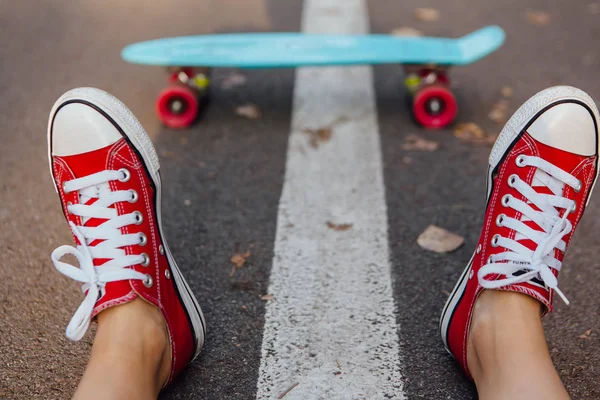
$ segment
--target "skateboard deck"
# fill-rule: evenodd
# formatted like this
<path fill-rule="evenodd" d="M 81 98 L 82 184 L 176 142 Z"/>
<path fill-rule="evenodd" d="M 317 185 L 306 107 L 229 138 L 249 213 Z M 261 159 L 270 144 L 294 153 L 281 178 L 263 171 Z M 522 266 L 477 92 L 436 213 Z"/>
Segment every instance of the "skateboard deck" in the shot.
<path fill-rule="evenodd" d="M 497 26 L 488 26 L 457 39 L 430 37 L 400 37 L 382 34 L 360 35 L 321 35 L 297 33 L 264 33 L 220 34 L 167 38 L 135 43 L 122 49 L 122 59 L 132 63 L 166 66 L 262 68 L 272 68 L 306 66 L 388 64 L 392 63 L 411 64 L 466 65 L 478 60 L 491 53 L 501 46 L 505 38 L 504 30 Z"/>

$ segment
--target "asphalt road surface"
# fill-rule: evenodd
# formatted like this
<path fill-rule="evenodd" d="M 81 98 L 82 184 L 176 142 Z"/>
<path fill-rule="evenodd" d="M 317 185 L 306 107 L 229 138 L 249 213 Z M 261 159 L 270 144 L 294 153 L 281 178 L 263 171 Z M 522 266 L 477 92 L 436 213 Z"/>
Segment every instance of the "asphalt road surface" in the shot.
<path fill-rule="evenodd" d="M 0 72 L 0 212 L 2 255 L 0 267 L 0 399 L 65 399 L 71 396 L 85 366 L 93 338 L 92 332 L 76 345 L 64 337 L 65 326 L 82 298 L 77 285 L 55 272 L 48 257 L 52 249 L 72 241 L 51 184 L 46 157 L 46 121 L 51 105 L 61 93 L 76 86 L 95 86 L 115 94 L 133 110 L 152 137 L 160 155 L 164 185 L 164 221 L 171 248 L 205 312 L 209 330 L 202 356 L 160 397 L 166 399 L 237 399 L 276 398 L 292 388 L 283 398 L 379 398 L 353 391 L 351 382 L 361 382 L 360 368 L 378 368 L 394 381 L 387 389 L 393 399 L 472 399 L 477 394 L 444 349 L 436 327 L 443 303 L 471 254 L 483 217 L 486 160 L 491 146 L 458 140 L 450 130 L 426 132 L 414 124 L 407 109 L 401 68 L 393 66 L 315 71 L 323 86 L 315 92 L 306 89 L 306 81 L 293 70 L 246 70 L 247 84 L 233 90 L 220 87 L 232 69 L 215 70 L 212 103 L 199 124 L 183 132 L 162 128 L 153 114 L 155 96 L 167 81 L 161 69 L 125 64 L 118 55 L 122 47 L 131 42 L 167 36 L 221 32 L 303 30 L 302 0 L 86 1 L 0 1 L 1 57 Z M 501 87 L 510 87 L 509 114 L 535 92 L 557 83 L 581 87 L 597 99 L 600 95 L 599 66 L 600 6 L 587 1 L 533 0 L 486 2 L 471 0 L 392 1 L 372 0 L 358 12 L 354 0 L 348 2 L 348 14 L 331 9 L 327 18 L 347 20 L 346 29 L 385 33 L 402 26 L 417 28 L 428 35 L 457 37 L 491 23 L 504 27 L 508 38 L 501 50 L 476 64 L 452 70 L 452 84 L 460 105 L 459 122 L 474 122 L 493 136 L 502 128 L 487 116 L 502 96 Z M 597 295 L 600 279 L 596 250 L 600 244 L 600 200 L 595 193 L 565 259 L 559 283 L 571 302 L 569 307 L 557 301 L 556 312 L 544 319 L 551 353 L 563 380 L 574 399 L 600 399 L 600 300 Z M 292 353 L 274 327 L 278 320 L 307 317 L 277 303 L 302 307 L 302 293 L 327 316 L 345 315 L 342 306 L 346 287 L 339 282 L 369 288 L 348 307 L 370 307 L 376 299 L 384 304 L 361 346 L 376 343 L 379 354 L 354 358 L 347 342 L 326 335 L 340 331 L 325 317 L 307 329 L 310 342 L 289 342 L 299 350 L 313 345 L 315 361 L 300 359 L 291 369 Z M 312 256 L 323 276 L 302 291 L 290 283 L 302 281 L 302 275 L 292 275 L 288 286 L 281 256 L 302 273 L 313 271 L 290 253 L 299 234 L 322 239 L 322 246 Z M 419 248 L 415 238 L 431 223 L 464 236 L 467 243 L 455 253 L 440 255 Z M 355 109 L 365 110 L 346 126 L 334 127 L 331 142 L 304 149 L 315 164 L 304 162 L 297 154 L 303 128 L 318 128 Z M 440 143 L 433 152 L 402 149 L 408 136 L 415 135 Z M 251 121 L 234 116 L 234 107 L 250 102 L 261 107 L 262 119 Z M 413 12 L 418 6 L 438 9 L 438 21 L 418 21 Z M 232 272 L 231 255 L 248 250 L 251 254 L 243 268 Z M 356 134 L 354 147 L 340 139 L 339 131 L 354 137 L 357 128 L 369 133 L 372 140 Z M 356 228 L 338 232 L 325 227 L 329 220 L 336 224 L 353 221 Z M 349 384 L 332 393 L 333 377 Z M 315 24 L 308 29 L 337 29 L 338 25 Z M 260 298 L 274 290 L 274 301 Z M 375 268 L 361 275 L 360 265 Z M 308 188 L 327 190 L 322 196 Z"/>

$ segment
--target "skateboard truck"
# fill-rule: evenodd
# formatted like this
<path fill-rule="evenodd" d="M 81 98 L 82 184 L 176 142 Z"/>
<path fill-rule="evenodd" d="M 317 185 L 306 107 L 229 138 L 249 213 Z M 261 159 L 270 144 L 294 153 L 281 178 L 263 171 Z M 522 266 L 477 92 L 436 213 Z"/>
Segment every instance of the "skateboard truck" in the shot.
<path fill-rule="evenodd" d="M 186 127 L 192 124 L 197 118 L 201 108 L 201 104 L 205 103 L 210 89 L 210 68 L 206 67 L 169 67 L 168 69 L 170 86 L 163 90 L 159 95 L 156 102 L 156 111 L 161 121 L 168 127 L 177 129 Z"/>
<path fill-rule="evenodd" d="M 425 65 L 413 64 L 403 65 L 405 76 L 405 85 L 412 100 L 412 110 L 415 120 L 424 127 L 435 128 L 442 128 L 448 125 L 455 119 L 458 109 L 456 100 L 449 87 L 448 66 L 429 64 Z M 170 85 L 158 95 L 156 106 L 156 111 L 161 121 L 170 128 L 178 129 L 190 126 L 197 118 L 208 95 L 210 87 L 210 75 L 211 69 L 207 67 L 168 67 Z"/>
<path fill-rule="evenodd" d="M 407 64 L 403 66 L 405 77 L 405 85 L 412 100 L 412 110 L 415 120 L 424 127 L 435 128 L 442 128 L 448 125 L 455 119 L 458 109 L 456 100 L 449 87 L 448 66 L 432 64 Z M 196 120 L 202 107 L 203 100 L 207 98 L 210 86 L 210 75 L 211 69 L 207 67 L 168 67 L 170 86 L 159 94 L 156 104 L 157 113 L 160 119 L 166 126 L 176 129 L 188 127 Z"/>
<path fill-rule="evenodd" d="M 426 127 L 437 128 L 441 128 L 450 124 L 455 118 L 457 114 L 457 102 L 449 87 L 449 81 L 447 72 L 448 66 L 432 65 L 404 65 L 405 79 L 405 85 L 412 98 L 412 109 L 414 117 L 418 123 Z"/>

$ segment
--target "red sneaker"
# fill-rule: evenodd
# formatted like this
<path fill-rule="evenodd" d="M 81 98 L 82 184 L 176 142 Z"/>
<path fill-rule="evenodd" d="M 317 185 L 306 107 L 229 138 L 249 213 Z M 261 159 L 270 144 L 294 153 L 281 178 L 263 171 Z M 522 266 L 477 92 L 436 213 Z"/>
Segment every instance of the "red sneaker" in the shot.
<path fill-rule="evenodd" d="M 55 104 L 50 114 L 48 130 L 49 156 L 51 171 L 64 213 L 75 238 L 76 246 L 61 246 L 50 255 L 57 270 L 68 277 L 83 283 L 85 298 L 67 327 L 66 334 L 69 339 L 77 341 L 85 334 L 92 319 L 105 309 L 132 301 L 138 296 L 160 309 L 166 321 L 172 347 L 172 365 L 168 383 L 192 360 L 199 354 L 205 335 L 205 321 L 198 303 L 180 272 L 168 248 L 161 226 L 161 186 L 158 158 L 151 141 L 135 117 L 119 100 L 98 89 L 80 88 L 65 93 Z M 59 260 L 66 254 L 73 254 L 78 260 L 79 268 Z"/>
<path fill-rule="evenodd" d="M 598 174 L 598 111 L 593 100 L 583 91 L 571 87 L 559 86 L 547 89 L 537 94 L 520 107 L 504 127 L 491 152 L 488 170 L 487 205 L 483 228 L 476 250 L 445 305 L 440 322 L 441 335 L 447 349 L 457 360 L 469 376 L 466 351 L 473 306 L 483 289 L 492 289 L 519 292 L 539 300 L 545 307 L 545 311 L 551 311 L 555 291 L 568 304 L 566 298 L 558 288 L 557 279 L 566 249 L 587 204 Z"/>

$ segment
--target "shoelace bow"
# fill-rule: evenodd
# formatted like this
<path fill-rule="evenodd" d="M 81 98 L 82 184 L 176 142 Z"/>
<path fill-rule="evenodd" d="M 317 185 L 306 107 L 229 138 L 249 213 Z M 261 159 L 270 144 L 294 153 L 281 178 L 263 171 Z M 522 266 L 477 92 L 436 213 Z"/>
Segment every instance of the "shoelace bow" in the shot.
<path fill-rule="evenodd" d="M 119 228 L 141 223 L 141 214 L 136 212 L 119 216 L 116 209 L 110 207 L 119 202 L 131 201 L 135 191 L 111 191 L 107 182 L 128 179 L 129 172 L 122 170 L 116 171 L 106 170 L 88 176 L 65 182 L 63 188 L 66 193 L 79 191 L 81 204 L 69 204 L 67 208 L 69 213 L 82 217 L 84 222 L 91 217 L 107 220 L 96 227 L 79 226 L 69 221 L 70 228 L 79 243 L 76 247 L 65 245 L 56 248 L 51 255 L 55 268 L 61 273 L 70 278 L 83 283 L 82 291 L 87 293 L 84 300 L 75 313 L 66 329 L 66 336 L 75 342 L 81 339 L 89 327 L 94 307 L 106 283 L 137 278 L 146 282 L 150 277 L 127 267 L 147 262 L 147 255 L 127 255 L 121 247 L 139 244 L 147 239 L 141 233 L 123 234 Z M 59 260 L 67 254 L 75 255 L 80 267 Z M 94 266 L 94 258 L 109 259 L 99 267 Z M 103 240 L 94 247 L 89 244 L 96 240 Z M 83 204 L 94 198 L 98 199 L 90 205 Z"/>
<path fill-rule="evenodd" d="M 564 252 L 567 244 L 562 238 L 571 232 L 572 225 L 567 216 L 576 209 L 576 202 L 562 196 L 564 185 L 568 185 L 578 192 L 581 188 L 581 182 L 569 173 L 538 157 L 521 155 L 516 160 L 518 167 L 531 166 L 538 168 L 535 178 L 549 188 L 553 194 L 538 193 L 515 174 L 509 177 L 509 185 L 523 195 L 528 202 L 520 200 L 510 195 L 505 195 L 502 199 L 502 204 L 519 212 L 524 216 L 522 220 L 508 217 L 502 214 L 497 218 L 497 224 L 516 231 L 515 239 L 511 239 L 496 235 L 492 239 L 492 246 L 506 248 L 504 252 L 490 256 L 487 262 L 478 272 L 478 278 L 482 287 L 489 289 L 504 287 L 513 284 L 526 282 L 534 278 L 539 278 L 550 288 L 556 291 L 566 304 L 570 303 L 558 286 L 558 281 L 552 270 L 560 271 L 562 263 L 554 257 L 554 248 Z M 533 251 L 517 241 L 517 240 L 529 239 L 537 245 Z M 486 280 L 485 277 L 492 274 L 500 274 L 506 277 L 498 280 Z M 531 220 L 544 231 L 535 230 L 522 221 Z M 540 211 L 535 210 L 530 204 L 535 205 Z M 559 210 L 564 210 L 561 217 Z M 518 271 L 522 274 L 515 275 Z"/>

